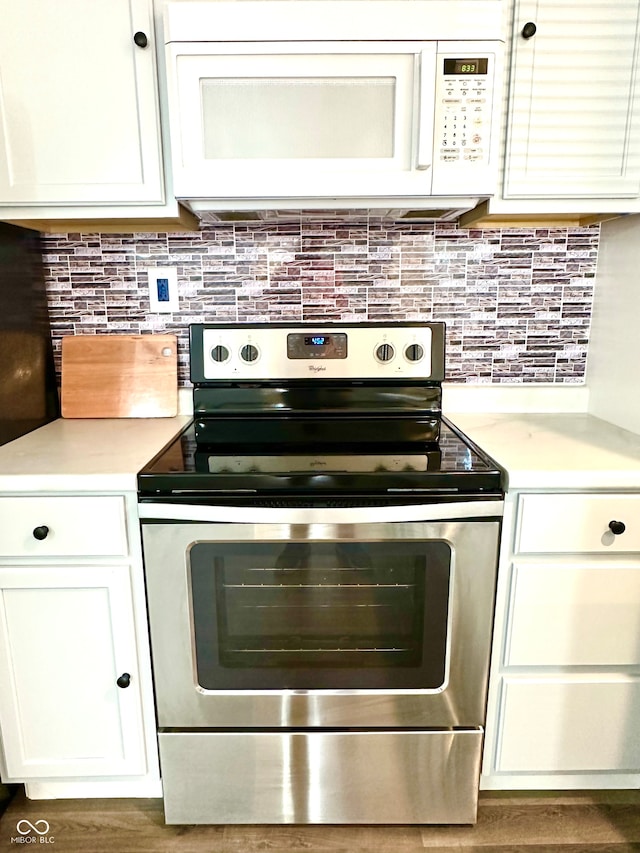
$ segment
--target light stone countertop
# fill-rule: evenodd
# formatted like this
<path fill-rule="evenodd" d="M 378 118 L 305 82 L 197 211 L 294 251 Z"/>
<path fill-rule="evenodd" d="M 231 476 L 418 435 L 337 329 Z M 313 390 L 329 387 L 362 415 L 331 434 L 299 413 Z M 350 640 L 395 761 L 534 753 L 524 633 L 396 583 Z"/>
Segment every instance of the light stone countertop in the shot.
<path fill-rule="evenodd" d="M 0 492 L 112 491 L 137 491 L 137 472 L 173 439 L 190 420 L 189 416 L 178 416 L 171 418 L 86 419 L 59 419 L 0 447 Z"/>
<path fill-rule="evenodd" d="M 510 414 L 445 412 L 446 416 L 507 471 L 509 488 L 640 489 L 640 436 L 585 414 Z M 171 418 L 129 419 L 59 419 L 0 448 L 0 492 L 137 491 L 137 472 L 177 435 L 190 420 L 189 415 Z"/>
<path fill-rule="evenodd" d="M 478 414 L 445 412 L 445 416 L 455 424 L 508 472 L 508 488 L 557 489 L 640 489 L 640 436 L 587 414 Z"/>

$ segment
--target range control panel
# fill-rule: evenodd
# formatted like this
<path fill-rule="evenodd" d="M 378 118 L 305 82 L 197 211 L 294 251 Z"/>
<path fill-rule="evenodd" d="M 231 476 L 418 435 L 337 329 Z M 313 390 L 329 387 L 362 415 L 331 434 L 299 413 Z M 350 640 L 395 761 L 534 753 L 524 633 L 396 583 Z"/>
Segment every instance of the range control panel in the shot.
<path fill-rule="evenodd" d="M 338 379 L 425 379 L 442 382 L 444 369 L 444 323 L 422 323 L 418 324 L 393 324 L 272 326 L 265 324 L 230 325 L 197 324 L 190 327 L 190 352 L 191 380 L 196 383 L 219 380 Z"/>

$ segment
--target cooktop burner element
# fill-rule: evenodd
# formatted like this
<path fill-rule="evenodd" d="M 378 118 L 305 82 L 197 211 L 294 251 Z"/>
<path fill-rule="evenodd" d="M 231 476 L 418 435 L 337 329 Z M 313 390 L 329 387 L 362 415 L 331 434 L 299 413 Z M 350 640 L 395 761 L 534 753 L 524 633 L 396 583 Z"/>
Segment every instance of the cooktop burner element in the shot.
<path fill-rule="evenodd" d="M 444 373 L 444 323 L 355 325 L 339 324 L 315 326 L 197 325 L 191 326 L 191 377 L 194 384 L 194 422 L 138 475 L 141 499 L 163 496 L 228 495 L 286 494 L 291 495 L 338 494 L 381 495 L 501 492 L 501 469 L 440 413 Z"/>

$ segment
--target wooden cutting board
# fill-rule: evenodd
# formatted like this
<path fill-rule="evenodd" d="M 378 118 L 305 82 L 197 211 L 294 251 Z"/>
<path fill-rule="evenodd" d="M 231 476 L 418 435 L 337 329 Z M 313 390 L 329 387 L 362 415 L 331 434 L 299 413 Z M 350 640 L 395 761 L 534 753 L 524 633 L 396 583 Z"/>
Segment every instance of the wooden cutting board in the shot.
<path fill-rule="evenodd" d="M 177 415 L 177 339 L 175 335 L 130 335 L 108 334 L 69 336 L 62 338 L 62 368 L 61 401 L 62 416 L 66 418 L 171 417 Z"/>

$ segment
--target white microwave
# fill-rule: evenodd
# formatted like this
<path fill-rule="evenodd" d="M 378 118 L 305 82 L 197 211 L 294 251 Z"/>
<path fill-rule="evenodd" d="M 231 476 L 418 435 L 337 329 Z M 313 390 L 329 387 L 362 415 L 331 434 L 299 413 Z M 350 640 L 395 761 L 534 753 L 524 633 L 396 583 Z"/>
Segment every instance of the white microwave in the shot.
<path fill-rule="evenodd" d="M 235 208 L 398 207 L 402 206 L 467 209 L 494 193 L 497 179 L 503 44 L 502 0 L 241 0 L 177 1 L 167 3 L 164 20 L 168 109 L 175 195 L 198 211 Z"/>

